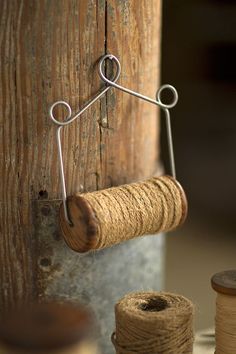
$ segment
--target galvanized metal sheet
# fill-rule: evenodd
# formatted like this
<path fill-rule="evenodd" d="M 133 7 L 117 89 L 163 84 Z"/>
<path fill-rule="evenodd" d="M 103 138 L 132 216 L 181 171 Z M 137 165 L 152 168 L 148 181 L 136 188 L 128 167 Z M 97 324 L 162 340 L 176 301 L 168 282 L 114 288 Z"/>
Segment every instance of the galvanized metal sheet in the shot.
<path fill-rule="evenodd" d="M 129 241 L 111 248 L 85 254 L 78 254 L 68 248 L 61 236 L 58 226 L 58 209 L 61 201 L 48 201 L 39 200 L 34 203 L 34 209 L 35 243 L 37 258 L 37 280 L 40 298 L 53 298 L 78 301 L 89 305 L 95 312 L 99 326 L 99 343 L 103 354 L 111 354 L 114 350 L 111 342 L 110 337 L 114 329 L 114 306 L 117 300 L 129 292 L 143 290 L 160 290 L 162 286 L 163 248 L 163 238 L 161 235 L 155 236 L 147 236 Z"/>

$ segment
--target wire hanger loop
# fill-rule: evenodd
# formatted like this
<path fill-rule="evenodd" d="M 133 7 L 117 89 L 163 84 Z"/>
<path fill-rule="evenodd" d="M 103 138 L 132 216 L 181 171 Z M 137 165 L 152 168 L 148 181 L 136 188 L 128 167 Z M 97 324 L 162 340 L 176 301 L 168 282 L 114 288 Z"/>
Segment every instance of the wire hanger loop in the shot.
<path fill-rule="evenodd" d="M 174 87 L 174 86 L 168 84 L 164 85 L 161 86 L 157 92 L 156 96 L 156 100 L 148 97 L 118 84 L 117 85 L 116 81 L 112 81 L 106 77 L 105 73 L 104 72 L 104 64 L 107 59 L 115 62 L 119 67 L 119 68 L 121 72 L 121 66 L 119 60 L 113 55 L 109 54 L 102 56 L 99 62 L 99 75 L 103 81 L 109 85 L 129 94 L 146 101 L 153 104 L 157 105 L 161 108 L 164 109 L 168 109 L 172 108 L 177 104 L 178 100 L 178 95 L 177 91 Z M 171 103 L 167 104 L 163 103 L 161 99 L 161 94 L 164 89 L 168 89 L 172 92 L 173 96 L 173 100 Z"/>
<path fill-rule="evenodd" d="M 156 100 L 122 86 L 116 83 L 121 74 L 121 65 L 117 57 L 111 54 L 107 54 L 100 58 L 98 65 L 98 69 L 99 75 L 106 85 L 101 91 L 82 108 L 77 113 L 72 116 L 72 110 L 70 105 L 66 101 L 60 100 L 53 103 L 49 109 L 49 116 L 52 121 L 57 127 L 57 142 L 60 170 L 60 176 L 62 192 L 62 199 L 65 217 L 65 218 L 69 225 L 73 226 L 69 216 L 67 205 L 67 197 L 62 150 L 61 141 L 61 131 L 63 127 L 69 125 L 78 118 L 110 89 L 113 87 L 152 104 L 159 106 L 164 112 L 166 120 L 166 124 L 168 145 L 170 162 L 171 173 L 174 178 L 176 178 L 175 162 L 174 157 L 173 143 L 171 127 L 170 114 L 169 109 L 173 108 L 178 103 L 178 94 L 176 89 L 171 85 L 167 84 L 160 87 L 156 94 Z M 104 72 L 104 64 L 107 59 L 111 61 L 116 67 L 115 73 L 111 79 L 107 78 Z M 63 122 L 55 117 L 54 111 L 57 106 L 64 106 L 68 110 L 67 115 Z M 173 97 L 171 103 L 163 103 L 161 99 L 161 93 L 166 89 L 171 90 Z"/>
<path fill-rule="evenodd" d="M 64 126 L 68 125 L 78 118 L 90 107 L 108 91 L 112 86 L 113 85 L 108 85 L 110 86 L 107 86 L 100 92 L 91 100 L 81 109 L 73 116 L 72 115 L 72 110 L 70 105 L 65 101 L 60 100 L 53 103 L 50 108 L 49 111 L 49 115 L 51 119 L 56 125 L 60 126 Z M 68 111 L 68 113 L 65 120 L 61 121 L 56 118 L 54 114 L 54 108 L 60 105 L 62 105 L 66 107 Z M 115 62 L 116 68 L 115 75 L 111 78 L 110 82 L 115 83 L 118 79 L 120 75 L 121 71 L 121 66 L 119 61 L 116 57 L 112 56 L 113 58 L 111 59 Z"/>

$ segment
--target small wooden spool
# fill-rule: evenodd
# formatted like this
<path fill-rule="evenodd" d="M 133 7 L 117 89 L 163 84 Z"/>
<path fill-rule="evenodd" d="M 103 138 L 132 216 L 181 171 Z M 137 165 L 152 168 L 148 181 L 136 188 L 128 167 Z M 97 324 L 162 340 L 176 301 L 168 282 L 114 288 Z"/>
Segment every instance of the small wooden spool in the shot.
<path fill-rule="evenodd" d="M 175 228 L 183 223 L 187 214 L 187 200 L 182 186 L 173 178 L 169 176 L 163 176 L 161 177 L 155 177 L 147 181 L 135 183 L 118 187 L 114 187 L 103 191 L 99 191 L 71 196 L 67 198 L 67 207 L 72 225 L 69 224 L 65 218 L 63 207 L 62 205 L 60 209 L 60 224 L 63 236 L 69 247 L 78 252 L 85 252 L 110 246 L 132 238 L 146 234 L 152 234 L 169 231 Z M 143 201 L 144 192 L 142 190 L 144 184 L 150 184 L 144 188 L 151 191 L 151 195 L 155 202 L 154 209 L 150 199 Z M 115 195 L 120 192 L 127 199 L 133 200 L 128 207 L 120 201 L 116 203 Z M 107 242 L 102 240 L 105 238 L 102 229 L 103 224 L 107 224 L 105 233 L 108 234 L 112 228 L 116 236 Z M 114 200 L 120 213 L 119 217 L 114 218 L 116 221 L 111 221 L 110 215 L 116 209 L 111 207 Z M 138 194 L 134 197 L 130 191 L 132 187 Z M 134 227 L 127 230 L 127 225 L 131 222 Z M 103 197 L 103 207 L 99 206 L 99 202 Z M 168 219 L 169 216 L 169 220 L 162 223 L 162 217 Z M 153 225 L 158 218 L 159 222 L 158 226 Z M 146 224 L 145 231 L 140 226 Z M 132 214 L 133 219 L 129 218 L 129 214 Z M 116 225 L 118 232 L 114 231 Z M 93 201 L 96 197 L 96 202 Z"/>
<path fill-rule="evenodd" d="M 236 270 L 227 270 L 229 271 L 224 271 L 217 273 L 212 277 L 211 282 L 212 288 L 218 293 L 224 294 L 227 295 L 236 296 Z"/>
<path fill-rule="evenodd" d="M 218 302 L 221 298 L 225 298 L 224 302 L 228 304 L 229 301 L 229 306 L 234 306 L 230 308 L 235 311 L 235 312 L 231 317 L 231 322 L 233 319 L 233 327 L 236 328 L 236 318 L 234 317 L 236 312 L 236 270 L 226 270 L 228 271 L 223 271 L 216 274 L 212 277 L 211 282 L 212 287 L 217 293 L 217 298 Z M 218 331 L 219 324 L 217 324 L 217 316 L 221 311 L 221 317 L 223 309 L 218 309 L 218 306 L 216 306 L 216 329 L 215 333 L 216 343 L 216 349 L 215 354 L 228 353 L 230 350 L 230 354 L 236 354 L 236 347 L 229 349 L 230 345 L 230 341 L 232 338 L 231 334 L 225 328 L 225 331 Z M 236 336 L 234 336 L 234 341 Z M 227 315 L 224 316 L 227 318 Z M 235 318 L 235 322 L 234 319 Z"/>
<path fill-rule="evenodd" d="M 0 327 L 0 354 L 31 354 L 35 353 L 42 354 L 96 354 L 97 352 L 95 343 L 93 337 L 93 325 L 94 319 L 90 312 L 82 306 L 68 304 L 49 303 L 45 304 L 40 304 L 30 305 L 17 310 L 1 320 Z"/>

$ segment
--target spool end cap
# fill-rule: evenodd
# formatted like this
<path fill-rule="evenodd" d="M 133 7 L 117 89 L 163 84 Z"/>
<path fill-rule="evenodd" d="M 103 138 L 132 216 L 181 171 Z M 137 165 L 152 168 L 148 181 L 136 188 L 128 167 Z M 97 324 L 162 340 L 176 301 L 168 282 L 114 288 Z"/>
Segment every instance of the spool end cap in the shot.
<path fill-rule="evenodd" d="M 234 296 L 236 296 L 236 270 L 226 270 L 228 271 L 223 271 L 215 274 L 211 279 L 211 284 L 213 289 L 217 292 L 223 294 Z"/>

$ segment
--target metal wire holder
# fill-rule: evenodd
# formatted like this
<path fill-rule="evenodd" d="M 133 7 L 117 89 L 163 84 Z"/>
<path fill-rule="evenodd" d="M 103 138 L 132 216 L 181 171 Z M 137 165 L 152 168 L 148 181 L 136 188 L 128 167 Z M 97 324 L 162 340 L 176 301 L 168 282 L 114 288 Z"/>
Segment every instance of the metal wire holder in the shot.
<path fill-rule="evenodd" d="M 173 108 L 178 103 L 178 94 L 176 89 L 171 85 L 167 84 L 160 87 L 156 95 L 156 99 L 153 99 L 122 86 L 116 83 L 121 73 L 121 66 L 117 57 L 111 54 L 108 54 L 101 57 L 98 64 L 98 70 L 100 78 L 106 83 L 106 87 L 102 90 L 81 109 L 76 114 L 72 116 L 72 110 L 70 105 L 66 102 L 61 100 L 53 103 L 49 110 L 49 114 L 50 118 L 57 127 L 56 135 L 60 168 L 60 176 L 62 192 L 62 198 L 65 216 L 68 223 L 72 225 L 69 215 L 67 205 L 67 196 L 65 178 L 62 150 L 61 139 L 61 131 L 63 127 L 68 125 L 78 118 L 109 90 L 113 87 L 152 104 L 159 106 L 164 112 L 166 120 L 167 138 L 171 173 L 174 178 L 176 178 L 176 174 L 174 154 L 170 114 L 169 109 Z M 53 113 L 55 106 L 63 105 L 69 110 L 66 118 L 63 122 L 56 119 Z M 107 78 L 104 72 L 105 62 L 107 59 L 115 63 L 116 69 L 115 74 L 111 80 Z M 169 89 L 173 95 L 172 103 L 166 104 L 161 101 L 161 94 L 164 89 Z"/>

